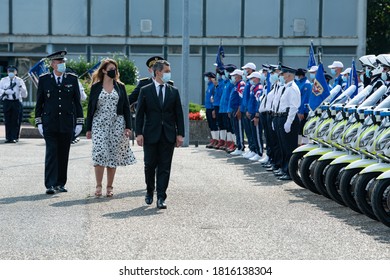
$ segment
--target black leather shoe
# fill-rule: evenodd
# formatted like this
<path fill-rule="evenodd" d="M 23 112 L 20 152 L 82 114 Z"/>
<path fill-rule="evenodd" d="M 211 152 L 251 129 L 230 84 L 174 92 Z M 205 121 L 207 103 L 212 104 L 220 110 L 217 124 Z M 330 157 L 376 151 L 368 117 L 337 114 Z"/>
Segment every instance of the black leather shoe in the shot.
<path fill-rule="evenodd" d="M 279 180 L 288 181 L 292 180 L 292 178 L 288 175 L 287 174 L 283 175 L 283 176 L 278 178 Z"/>
<path fill-rule="evenodd" d="M 55 189 L 52 185 L 51 187 L 47 188 L 46 193 L 47 194 L 55 194 Z"/>
<path fill-rule="evenodd" d="M 276 172 L 273 174 L 277 177 L 280 177 L 286 175 L 283 171 L 278 171 L 280 172 Z"/>
<path fill-rule="evenodd" d="M 162 209 L 166 209 L 167 207 L 165 201 L 161 198 L 160 197 L 157 201 L 157 208 Z"/>
<path fill-rule="evenodd" d="M 153 196 L 151 196 L 147 194 L 145 197 L 145 203 L 149 205 L 153 203 Z"/>
<path fill-rule="evenodd" d="M 68 192 L 68 190 L 64 187 L 66 186 L 59 186 L 58 189 L 59 192 Z"/>

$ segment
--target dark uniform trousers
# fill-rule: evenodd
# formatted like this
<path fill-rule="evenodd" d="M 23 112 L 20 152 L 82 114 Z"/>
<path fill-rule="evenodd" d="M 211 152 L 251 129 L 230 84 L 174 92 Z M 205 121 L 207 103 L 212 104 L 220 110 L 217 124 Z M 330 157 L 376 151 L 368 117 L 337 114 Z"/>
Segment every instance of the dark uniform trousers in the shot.
<path fill-rule="evenodd" d="M 18 130 L 19 126 L 20 104 L 19 100 L 4 100 L 3 102 L 3 106 L 5 125 L 6 135 L 5 135 L 7 140 L 17 140 L 19 135 Z"/>
<path fill-rule="evenodd" d="M 241 112 L 242 118 L 242 124 L 245 132 L 246 138 L 247 136 L 248 146 L 250 151 L 255 152 L 256 148 L 256 144 L 255 146 L 253 135 L 252 136 L 251 120 L 246 117 L 246 112 Z"/>
<path fill-rule="evenodd" d="M 267 112 L 261 112 L 259 118 L 260 123 L 262 128 L 263 128 L 265 141 L 266 145 L 266 153 L 269 158 L 272 159 L 272 155 L 271 154 L 272 152 L 270 147 L 272 139 L 271 141 L 269 137 L 268 121 L 267 121 L 269 113 Z"/>
<path fill-rule="evenodd" d="M 281 147 L 280 145 L 278 136 L 277 131 L 277 117 L 276 117 L 271 114 L 269 114 L 268 119 L 268 127 L 270 143 L 270 147 L 272 152 L 272 162 L 275 167 L 280 168 L 282 163 Z"/>
<path fill-rule="evenodd" d="M 263 153 L 263 142 L 262 125 L 260 121 L 259 121 L 257 126 L 254 125 L 254 115 L 255 117 L 254 113 L 251 117 L 250 122 L 249 122 L 251 130 L 253 142 L 253 148 L 250 150 L 261 156 Z"/>
<path fill-rule="evenodd" d="M 145 180 L 147 188 L 147 194 L 152 197 L 156 185 L 157 194 L 157 198 L 162 198 L 164 201 L 167 197 L 166 192 L 168 186 L 172 161 L 175 145 L 175 143 L 172 143 L 167 140 L 163 128 L 158 142 L 153 144 L 149 143 L 144 143 L 144 148 Z"/>
<path fill-rule="evenodd" d="M 64 133 L 48 131 L 44 131 L 44 137 L 46 144 L 45 169 L 45 185 L 47 188 L 53 186 L 64 186 L 67 181 L 67 173 L 69 153 L 73 132 L 73 131 Z"/>
<path fill-rule="evenodd" d="M 284 129 L 284 125 L 287 119 L 287 116 L 281 116 L 275 117 L 275 127 L 278 138 L 278 141 L 280 145 L 281 151 L 281 167 L 282 171 L 289 175 L 288 170 L 288 164 L 291 157 L 292 153 L 298 146 L 298 142 L 299 122 L 298 116 L 296 115 L 293 122 L 291 126 L 291 131 L 287 134 Z"/>
<path fill-rule="evenodd" d="M 214 111 L 214 107 L 213 109 L 206 109 L 206 117 L 210 131 L 218 131 L 218 129 L 217 118 L 213 118 L 212 113 Z"/>

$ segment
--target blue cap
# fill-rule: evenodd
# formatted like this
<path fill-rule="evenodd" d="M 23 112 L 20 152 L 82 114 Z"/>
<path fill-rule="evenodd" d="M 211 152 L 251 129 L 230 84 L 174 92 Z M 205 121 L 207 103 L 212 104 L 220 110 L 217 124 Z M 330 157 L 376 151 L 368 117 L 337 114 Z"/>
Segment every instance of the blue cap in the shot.
<path fill-rule="evenodd" d="M 62 60 L 64 59 L 66 54 L 67 54 L 67 51 L 63 50 L 62 51 L 58 51 L 51 54 L 45 57 L 51 60 Z"/>
<path fill-rule="evenodd" d="M 298 71 L 297 70 L 288 66 L 283 65 L 279 65 L 279 69 L 281 70 L 281 73 L 290 73 L 294 74 Z"/>
<path fill-rule="evenodd" d="M 205 72 L 204 75 L 205 77 L 214 78 L 216 77 L 215 73 L 211 72 Z"/>

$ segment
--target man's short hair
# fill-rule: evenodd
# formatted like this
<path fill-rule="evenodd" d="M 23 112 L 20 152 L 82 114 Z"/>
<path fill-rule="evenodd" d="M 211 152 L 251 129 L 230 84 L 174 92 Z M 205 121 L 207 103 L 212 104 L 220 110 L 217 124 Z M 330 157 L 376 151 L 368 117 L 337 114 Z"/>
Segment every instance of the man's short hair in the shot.
<path fill-rule="evenodd" d="M 157 71 L 162 71 L 164 67 L 164 65 L 166 66 L 170 66 L 170 63 L 168 61 L 164 60 L 157 60 L 153 66 L 152 68 L 154 73 Z"/>

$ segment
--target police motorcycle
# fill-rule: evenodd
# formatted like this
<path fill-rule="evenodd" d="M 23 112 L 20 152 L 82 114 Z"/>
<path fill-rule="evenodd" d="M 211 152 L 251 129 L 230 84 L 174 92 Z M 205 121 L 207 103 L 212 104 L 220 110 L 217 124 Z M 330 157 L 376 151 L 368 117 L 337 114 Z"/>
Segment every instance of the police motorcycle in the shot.
<path fill-rule="evenodd" d="M 331 133 L 335 127 L 337 127 L 344 122 L 344 120 L 340 108 L 342 108 L 341 105 L 346 103 L 350 97 L 356 90 L 356 86 L 352 85 L 346 90 L 337 98 L 329 105 L 321 106 L 328 108 L 326 110 L 329 114 L 326 120 L 325 120 L 318 126 L 317 135 L 317 139 L 320 139 L 322 143 L 326 143 L 321 147 L 319 147 L 308 152 L 304 154 L 299 169 L 303 183 L 309 189 L 314 193 L 328 195 L 324 192 L 320 192 L 314 181 L 314 172 L 317 162 L 318 158 L 325 154 L 338 149 L 342 149 L 342 147 L 335 142 L 333 143 L 330 141 Z"/>
<path fill-rule="evenodd" d="M 361 170 L 355 169 L 361 164 L 369 162 L 373 164 L 372 154 L 366 151 L 366 147 L 359 144 L 366 143 L 373 137 L 372 132 L 378 128 L 378 123 L 380 120 L 376 121 L 374 127 L 372 124 L 372 118 L 367 109 L 371 109 L 377 105 L 385 92 L 385 88 L 381 88 L 373 93 L 363 102 L 357 108 L 354 106 L 344 109 L 348 111 L 349 117 L 347 126 L 339 141 L 346 150 L 344 154 L 335 155 L 334 158 L 324 170 L 324 180 L 326 189 L 330 197 L 339 204 L 348 206 L 355 211 L 360 212 L 353 198 L 353 192 L 352 185 L 354 177 Z M 369 85 L 365 94 L 373 88 Z M 357 97 L 358 101 L 362 97 L 360 92 Z"/>
<path fill-rule="evenodd" d="M 306 187 L 302 181 L 300 171 L 300 167 L 303 156 L 310 151 L 320 147 L 327 146 L 327 143 L 321 139 L 317 137 L 320 125 L 324 122 L 329 119 L 330 112 L 328 110 L 329 106 L 329 102 L 334 99 L 341 90 L 341 86 L 338 85 L 330 91 L 330 95 L 324 100 L 320 106 L 314 110 L 310 109 L 307 120 L 303 129 L 303 135 L 311 139 L 312 143 L 305 144 L 300 146 L 294 150 L 291 157 L 289 161 L 289 174 L 295 183 L 301 187 L 306 188 Z"/>

